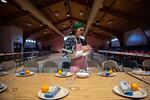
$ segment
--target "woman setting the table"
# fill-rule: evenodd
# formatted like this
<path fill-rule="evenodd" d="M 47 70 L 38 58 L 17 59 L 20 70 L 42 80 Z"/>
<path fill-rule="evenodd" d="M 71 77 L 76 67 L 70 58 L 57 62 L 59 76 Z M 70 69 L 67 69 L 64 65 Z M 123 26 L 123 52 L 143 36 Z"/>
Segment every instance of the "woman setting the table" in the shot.
<path fill-rule="evenodd" d="M 83 69 L 87 70 L 88 66 L 86 60 L 86 54 L 87 56 L 90 52 L 91 48 L 91 46 L 87 45 L 86 40 L 85 42 L 85 37 L 83 37 L 84 28 L 84 24 L 80 22 L 75 22 L 73 25 L 73 30 L 72 34 L 71 34 L 63 39 L 66 41 L 64 42 L 64 46 L 62 50 L 63 52 L 63 56 L 68 56 L 68 53 L 73 53 L 72 56 L 73 54 L 73 58 L 70 60 L 72 60 L 71 65 L 77 67 L 81 69 Z M 74 51 L 76 52 L 73 52 Z"/>

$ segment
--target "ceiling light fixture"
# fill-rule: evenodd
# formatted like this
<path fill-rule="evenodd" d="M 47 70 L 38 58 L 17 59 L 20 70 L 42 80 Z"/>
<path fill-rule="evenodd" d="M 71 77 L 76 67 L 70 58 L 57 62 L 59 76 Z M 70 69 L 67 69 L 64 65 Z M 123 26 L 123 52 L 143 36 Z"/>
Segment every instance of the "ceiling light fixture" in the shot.
<path fill-rule="evenodd" d="M 44 24 L 40 24 L 41 28 L 43 25 Z"/>
<path fill-rule="evenodd" d="M 32 26 L 32 23 L 30 22 L 26 22 L 27 27 L 28 26 Z"/>
<path fill-rule="evenodd" d="M 61 26 L 64 28 L 67 26 L 64 24 Z"/>
<path fill-rule="evenodd" d="M 82 16 L 83 16 L 83 11 L 80 11 L 79 15 Z"/>
<path fill-rule="evenodd" d="M 100 25 L 99 21 L 97 19 L 96 24 L 97 26 Z"/>
<path fill-rule="evenodd" d="M 42 32 L 45 34 L 47 34 L 47 31 Z"/>
<path fill-rule="evenodd" d="M 67 17 L 70 17 L 69 10 L 67 13 Z"/>
<path fill-rule="evenodd" d="M 107 24 L 110 25 L 114 22 L 112 20 L 108 20 Z"/>
<path fill-rule="evenodd" d="M 59 15 L 58 11 L 55 11 L 54 14 L 57 18 Z"/>
<path fill-rule="evenodd" d="M 1 0 L 1 2 L 6 3 L 7 3 L 7 0 Z"/>

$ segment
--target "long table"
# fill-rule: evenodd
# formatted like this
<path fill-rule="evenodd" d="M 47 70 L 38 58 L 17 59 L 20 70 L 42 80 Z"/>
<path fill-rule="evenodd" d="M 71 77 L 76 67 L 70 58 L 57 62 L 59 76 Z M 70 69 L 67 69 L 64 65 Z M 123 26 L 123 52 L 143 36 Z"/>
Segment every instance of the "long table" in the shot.
<path fill-rule="evenodd" d="M 150 58 L 150 55 L 148 54 L 139 53 L 135 53 L 123 52 L 114 51 L 102 50 L 98 50 L 98 52 L 103 53 L 117 54 L 121 55 L 130 56 L 142 57 L 146 58 Z"/>
<path fill-rule="evenodd" d="M 149 76 L 147 75 L 148 76 L 144 75 L 146 76 L 142 75 L 134 74 L 132 72 L 128 72 L 126 73 L 144 82 L 150 85 L 150 74 Z"/>
<path fill-rule="evenodd" d="M 117 72 L 117 75 L 114 77 L 102 77 L 97 75 L 97 73 L 91 73 L 90 77 L 88 78 L 80 79 L 82 78 L 76 78 L 75 84 L 77 88 L 78 86 L 79 88 L 80 89 L 75 91 L 69 90 L 69 95 L 61 99 L 66 100 L 126 100 L 129 98 L 125 98 L 113 93 L 112 88 L 118 84 L 120 80 L 126 80 L 130 83 L 134 82 L 139 84 L 140 87 L 149 87 L 150 89 L 150 85 L 147 84 L 125 73 L 121 72 Z M 16 77 L 15 74 L 9 74 L 5 76 L 0 77 L 0 81 L 5 81 L 11 78 L 11 79 L 15 80 L 13 82 L 13 88 L 17 88 L 18 90 L 13 92 L 9 92 L 5 91 L 2 93 L 0 93 L 0 100 L 40 100 L 37 95 L 38 90 L 40 90 L 42 85 L 45 84 L 49 84 L 50 86 L 55 85 L 59 85 L 63 87 L 68 88 L 68 78 L 60 78 L 53 75 L 55 74 L 41 73 L 36 73 L 35 75 L 28 77 Z M 144 98 L 144 100 L 150 100 L 150 95 L 149 93 L 148 97 Z"/>

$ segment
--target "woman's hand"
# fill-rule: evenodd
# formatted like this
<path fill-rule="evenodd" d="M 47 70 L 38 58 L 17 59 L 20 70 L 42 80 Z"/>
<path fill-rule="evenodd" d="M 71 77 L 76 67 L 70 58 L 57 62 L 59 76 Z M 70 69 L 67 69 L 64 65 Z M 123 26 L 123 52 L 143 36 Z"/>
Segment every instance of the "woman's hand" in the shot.
<path fill-rule="evenodd" d="M 87 46 L 82 46 L 82 49 L 84 53 L 87 52 L 89 52 L 91 50 L 91 46 L 89 45 L 85 45 Z"/>

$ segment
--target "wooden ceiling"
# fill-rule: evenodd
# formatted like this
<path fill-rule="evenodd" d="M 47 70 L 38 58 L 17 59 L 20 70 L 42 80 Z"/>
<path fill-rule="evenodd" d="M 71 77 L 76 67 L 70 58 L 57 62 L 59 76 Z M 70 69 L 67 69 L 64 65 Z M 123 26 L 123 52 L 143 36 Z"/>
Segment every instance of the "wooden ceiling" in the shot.
<path fill-rule="evenodd" d="M 103 6 L 104 7 L 99 9 L 99 11 L 96 16 L 90 29 L 88 34 L 89 36 L 93 36 L 100 39 L 108 39 L 115 35 L 120 38 L 124 35 L 121 35 L 125 32 L 133 29 L 139 27 L 143 28 L 144 27 L 149 27 L 150 25 L 150 8 L 149 4 L 150 4 L 149 0 L 104 0 Z M 86 23 L 91 10 L 92 6 L 94 0 L 29 0 L 33 5 L 51 21 L 61 32 L 66 32 L 69 28 L 70 30 L 72 22 L 77 21 L 77 20 Z M 0 2 L 0 25 L 14 25 L 18 27 L 23 29 L 24 34 L 24 38 L 31 37 L 40 41 L 47 41 L 47 40 L 56 38 L 60 35 L 57 34 L 47 26 L 42 24 L 42 22 L 25 9 L 23 8 L 13 0 L 7 0 L 8 2 L 9 3 L 4 3 Z M 67 17 L 67 12 L 69 12 L 71 17 Z M 96 22 L 100 22 L 97 25 Z"/>

